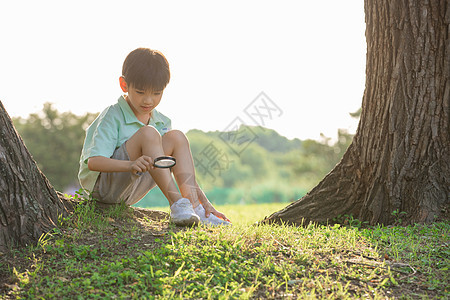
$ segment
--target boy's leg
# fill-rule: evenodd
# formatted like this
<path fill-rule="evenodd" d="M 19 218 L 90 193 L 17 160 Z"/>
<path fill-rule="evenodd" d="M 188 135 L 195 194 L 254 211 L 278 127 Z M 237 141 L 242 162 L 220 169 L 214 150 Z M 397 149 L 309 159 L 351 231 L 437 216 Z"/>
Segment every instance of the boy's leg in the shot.
<path fill-rule="evenodd" d="M 175 130 L 171 130 L 162 137 L 163 147 L 165 154 L 176 157 L 177 163 L 172 169 L 174 175 L 183 197 L 190 199 L 195 211 L 199 214 L 202 221 L 207 220 L 207 223 L 223 224 L 229 222 L 223 222 L 217 218 L 229 221 L 224 214 L 217 211 L 211 204 L 204 193 L 200 188 L 196 182 L 194 164 L 187 137 L 181 131 Z M 210 217 L 210 213 L 216 215 Z"/>
<path fill-rule="evenodd" d="M 144 155 L 151 157 L 153 159 L 160 156 L 165 155 L 163 149 L 161 136 L 157 130 L 150 126 L 144 126 L 135 133 L 126 143 L 127 152 L 131 161 L 133 161 Z M 151 168 L 149 171 L 154 180 L 168 200 L 171 205 L 182 198 L 182 197 L 172 177 L 169 169 Z"/>
<path fill-rule="evenodd" d="M 175 156 L 177 164 L 171 169 L 174 175 L 182 196 L 191 200 L 191 202 L 194 208 L 200 204 L 198 194 L 198 186 L 195 179 L 195 170 L 192 156 L 187 138 L 181 131 L 175 130 L 171 130 L 162 137 L 162 144 L 165 155 Z"/>

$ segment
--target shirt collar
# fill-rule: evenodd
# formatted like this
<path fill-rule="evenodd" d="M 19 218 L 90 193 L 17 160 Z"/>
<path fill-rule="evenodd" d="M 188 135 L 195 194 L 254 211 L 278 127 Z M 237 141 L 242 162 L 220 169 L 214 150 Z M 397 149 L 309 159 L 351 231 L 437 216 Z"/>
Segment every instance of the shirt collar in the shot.
<path fill-rule="evenodd" d="M 133 112 L 131 108 L 123 96 L 119 96 L 121 97 L 118 100 L 119 107 L 120 107 L 124 116 L 126 124 L 135 123 L 143 123 L 139 121 Z"/>
<path fill-rule="evenodd" d="M 164 124 L 164 121 L 160 113 L 154 109 L 153 109 L 150 121 L 152 123 L 157 124 L 159 123 Z"/>

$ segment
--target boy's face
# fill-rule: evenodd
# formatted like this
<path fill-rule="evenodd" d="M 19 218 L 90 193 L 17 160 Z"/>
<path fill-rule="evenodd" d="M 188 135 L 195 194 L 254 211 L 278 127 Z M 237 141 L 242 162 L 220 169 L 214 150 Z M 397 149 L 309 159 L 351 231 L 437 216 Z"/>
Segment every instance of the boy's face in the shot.
<path fill-rule="evenodd" d="M 163 94 L 163 90 L 159 91 L 149 90 L 143 90 L 134 88 L 133 85 L 128 86 L 124 80 L 121 80 L 120 84 L 123 91 L 128 93 L 127 101 L 130 106 L 137 117 L 144 117 L 149 116 L 151 112 L 160 102 Z"/>

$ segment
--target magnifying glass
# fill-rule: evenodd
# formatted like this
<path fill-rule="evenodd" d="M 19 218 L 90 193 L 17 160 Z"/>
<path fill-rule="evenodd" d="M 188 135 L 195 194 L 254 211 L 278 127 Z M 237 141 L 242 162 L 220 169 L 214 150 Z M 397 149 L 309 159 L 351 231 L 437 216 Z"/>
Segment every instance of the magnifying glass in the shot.
<path fill-rule="evenodd" d="M 176 159 L 174 157 L 168 156 L 161 156 L 154 159 L 154 161 L 153 166 L 159 168 L 169 168 L 173 167 L 176 163 Z"/>

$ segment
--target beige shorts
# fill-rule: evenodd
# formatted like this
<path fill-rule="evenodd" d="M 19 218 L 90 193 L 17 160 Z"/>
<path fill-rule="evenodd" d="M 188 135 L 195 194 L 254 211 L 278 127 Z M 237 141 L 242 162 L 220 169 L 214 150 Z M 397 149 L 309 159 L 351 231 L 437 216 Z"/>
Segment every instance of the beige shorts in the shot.
<path fill-rule="evenodd" d="M 106 172 L 99 175 L 93 190 L 93 196 L 100 202 L 108 204 L 115 204 L 124 202 L 128 205 L 133 205 L 142 199 L 150 190 L 156 186 L 156 184 L 149 172 L 145 172 L 140 174 L 134 174 L 130 172 L 114 172 L 106 173 Z M 130 160 L 126 148 L 126 143 L 123 143 L 120 147 L 115 150 L 111 158 L 121 160 Z"/>

